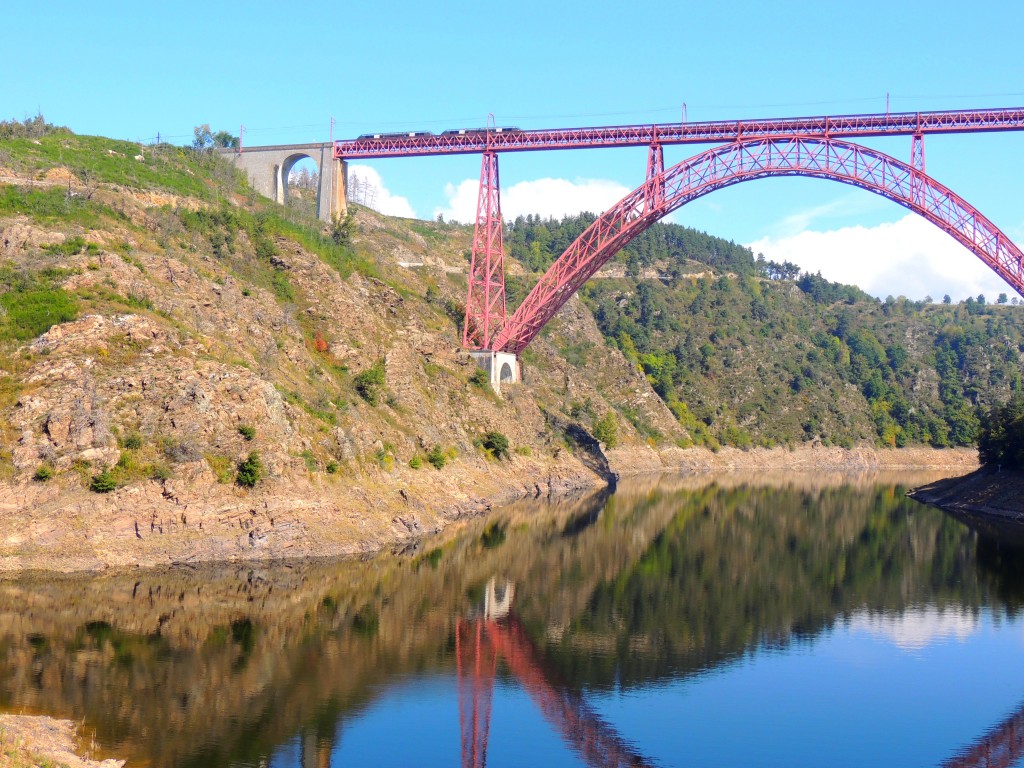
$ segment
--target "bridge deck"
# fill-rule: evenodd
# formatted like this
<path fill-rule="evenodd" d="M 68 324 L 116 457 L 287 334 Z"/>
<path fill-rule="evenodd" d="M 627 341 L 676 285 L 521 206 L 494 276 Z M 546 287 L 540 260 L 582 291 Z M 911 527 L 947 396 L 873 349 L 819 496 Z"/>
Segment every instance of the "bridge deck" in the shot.
<path fill-rule="evenodd" d="M 341 159 L 481 153 L 485 151 L 505 152 L 640 146 L 655 144 L 700 144 L 730 142 L 739 139 L 792 136 L 845 137 L 889 136 L 1024 130 L 1024 108 L 1002 108 L 998 109 L 893 113 L 652 124 L 602 127 L 529 130 L 508 127 L 450 130 L 437 134 L 426 132 L 391 133 L 335 142 L 335 157 Z"/>

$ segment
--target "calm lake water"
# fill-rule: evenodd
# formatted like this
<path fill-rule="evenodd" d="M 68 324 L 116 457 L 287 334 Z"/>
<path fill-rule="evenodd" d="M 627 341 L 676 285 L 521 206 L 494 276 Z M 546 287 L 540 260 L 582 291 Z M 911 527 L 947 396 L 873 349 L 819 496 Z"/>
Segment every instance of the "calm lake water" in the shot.
<path fill-rule="evenodd" d="M 180 568 L 87 579 L 28 579 L 0 582 L 0 708 L 76 719 L 95 735 L 96 755 L 127 758 L 130 766 L 618 766 L 981 766 L 1024 765 L 1024 555 L 992 543 L 955 519 L 905 498 L 906 487 L 926 478 L 845 478 L 784 476 L 757 480 L 660 478 L 623 483 L 615 493 L 555 502 L 525 501 L 404 551 L 358 561 L 252 567 Z"/>

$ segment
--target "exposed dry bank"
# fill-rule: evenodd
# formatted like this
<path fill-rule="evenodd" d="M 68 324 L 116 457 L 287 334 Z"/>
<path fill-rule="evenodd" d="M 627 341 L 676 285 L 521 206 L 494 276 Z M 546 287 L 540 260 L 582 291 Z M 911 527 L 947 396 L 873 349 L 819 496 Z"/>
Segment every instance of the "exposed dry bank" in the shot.
<path fill-rule="evenodd" d="M 937 481 L 913 490 L 911 496 L 919 501 L 934 504 L 944 509 L 995 521 L 1024 522 L 1024 473 L 1017 471 L 996 471 L 989 468 L 983 468 L 968 474 Z"/>
<path fill-rule="evenodd" d="M 100 761 L 81 756 L 83 751 L 76 725 L 70 721 L 41 716 L 2 714 L 0 718 L 0 768 L 121 768 L 124 764 L 123 760 L 108 759 Z"/>
<path fill-rule="evenodd" d="M 80 488 L 24 486 L 27 504 L 8 497 L 5 504 L 5 544 L 11 553 L 0 559 L 0 569 L 6 572 L 33 570 L 71 571 L 188 562 L 327 557 L 371 551 L 431 533 L 460 518 L 479 513 L 522 496 L 555 493 L 601 485 L 605 480 L 581 464 L 547 462 L 519 457 L 499 465 L 491 461 L 463 462 L 458 474 L 426 473 L 414 478 L 396 472 L 395 485 L 345 482 L 307 476 L 284 479 L 251 491 L 219 484 L 202 469 L 191 480 L 147 481 L 100 496 Z M 757 481 L 757 476 L 797 470 L 842 475 L 897 469 L 930 469 L 959 474 L 976 466 L 975 452 L 965 450 L 848 450 L 803 447 L 791 451 L 784 449 L 743 451 L 727 449 L 714 453 L 701 449 L 654 451 L 617 449 L 608 457 L 611 469 L 659 471 L 675 468 L 688 473 L 729 472 Z"/>

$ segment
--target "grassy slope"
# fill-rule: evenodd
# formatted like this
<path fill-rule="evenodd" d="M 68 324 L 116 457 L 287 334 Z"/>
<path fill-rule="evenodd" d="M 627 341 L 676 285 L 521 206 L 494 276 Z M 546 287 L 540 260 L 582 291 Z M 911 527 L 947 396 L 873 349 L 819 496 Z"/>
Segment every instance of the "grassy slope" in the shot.
<path fill-rule="evenodd" d="M 201 454 L 219 479 L 232 480 L 238 461 L 254 448 L 271 456 L 269 473 L 387 477 L 439 451 L 449 459 L 487 456 L 479 437 L 488 430 L 508 432 L 516 461 L 557 461 L 561 449 L 577 450 L 571 424 L 590 430 L 598 419 L 620 411 L 630 413 L 616 433 L 620 443 L 643 445 L 653 434 L 674 441 L 684 435 L 663 406 L 636 408 L 628 404 L 650 388 L 615 352 L 602 369 L 624 371 L 600 394 L 543 341 L 537 346 L 543 361 L 526 392 L 503 399 L 469 381 L 468 358 L 457 352 L 469 231 L 464 227 L 389 219 L 362 209 L 353 235 L 339 245 L 319 223 L 300 212 L 283 210 L 251 194 L 230 167 L 213 157 L 168 146 L 141 149 L 125 142 L 55 133 L 40 138 L 0 141 L 0 223 L 9 238 L 0 275 L 0 372 L 0 426 L 6 437 L 6 474 L 23 479 L 40 469 L 71 482 L 89 482 L 105 459 L 83 460 L 47 442 L 62 393 L 50 391 L 36 422 L 27 423 L 16 403 L 42 393 L 35 384 L 59 354 L 75 365 L 86 359 L 95 408 L 88 418 L 104 422 L 92 438 L 94 447 L 109 448 L 115 485 L 175 477 L 180 463 Z M 257 437 L 250 443 L 232 424 L 211 425 L 212 435 L 163 416 L 144 399 L 121 390 L 151 370 L 187 377 L 209 370 L 274 387 L 288 422 L 279 435 L 257 423 Z M 140 331 L 158 339 L 164 357 L 154 361 L 152 344 L 119 332 L 81 347 L 23 346 L 55 323 L 92 315 L 140 318 Z M 378 364 L 385 370 L 384 384 L 369 398 L 360 378 Z M 38 459 L 15 458 L 27 429 L 40 449 Z M 431 266 L 419 271 L 396 269 L 395 261 L 423 261 Z M 588 406 L 573 412 L 569 390 Z M 64 392 L 69 409 L 84 393 Z M 164 411 L 173 397 L 172 381 L 166 383 Z M 216 403 L 219 413 L 237 405 Z"/>

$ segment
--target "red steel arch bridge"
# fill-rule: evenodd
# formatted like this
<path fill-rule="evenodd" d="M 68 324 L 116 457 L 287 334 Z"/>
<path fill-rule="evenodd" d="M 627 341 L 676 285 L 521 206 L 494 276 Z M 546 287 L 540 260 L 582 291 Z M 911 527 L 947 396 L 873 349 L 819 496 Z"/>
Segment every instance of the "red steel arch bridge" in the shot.
<path fill-rule="evenodd" d="M 454 154 L 482 154 L 482 165 L 468 286 L 463 344 L 470 349 L 519 354 L 582 284 L 633 239 L 658 220 L 692 200 L 732 184 L 772 176 L 800 176 L 830 179 L 872 191 L 912 210 L 952 236 L 1024 296 L 1024 253 L 993 223 L 961 197 L 925 173 L 924 135 L 1024 130 L 1024 108 L 872 114 L 531 130 L 490 125 L 482 129 L 372 134 L 334 143 L 334 159 L 343 160 Z M 506 309 L 498 154 L 509 152 L 647 146 L 648 156 L 645 181 L 601 216 L 552 264 L 523 302 L 510 316 Z M 851 140 L 883 136 L 911 136 L 910 162 L 904 162 Z M 662 147 L 677 144 L 710 144 L 714 146 L 666 169 Z"/>

